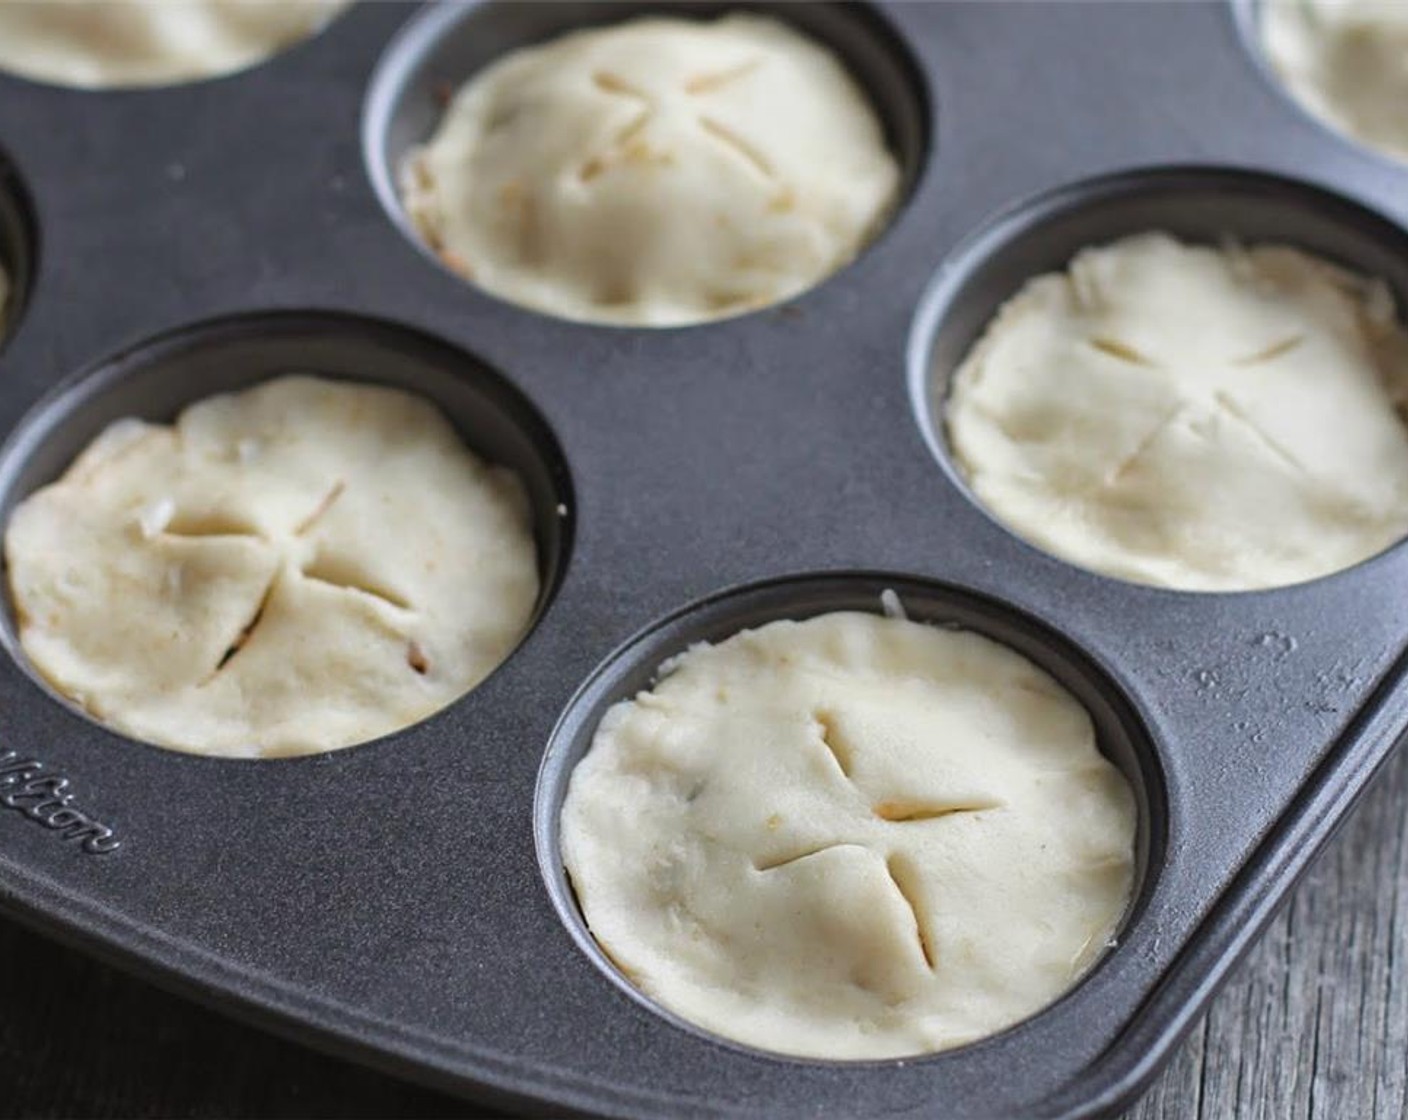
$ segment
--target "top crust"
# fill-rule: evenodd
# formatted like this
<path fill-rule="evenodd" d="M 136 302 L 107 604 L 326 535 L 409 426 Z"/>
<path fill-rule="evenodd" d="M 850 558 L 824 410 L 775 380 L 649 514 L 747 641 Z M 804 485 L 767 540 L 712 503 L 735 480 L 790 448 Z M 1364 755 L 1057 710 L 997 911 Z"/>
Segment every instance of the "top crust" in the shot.
<path fill-rule="evenodd" d="M 431 142 L 410 157 L 403 176 L 406 208 L 428 242 L 453 267 L 493 294 L 551 314 L 580 320 L 665 326 L 717 318 L 787 299 L 845 264 L 875 232 L 894 202 L 899 176 L 875 115 L 845 69 L 829 52 L 778 21 L 751 15 L 731 15 L 710 23 L 674 18 L 645 18 L 604 29 L 585 30 L 509 54 L 474 77 L 457 93 Z"/>
<path fill-rule="evenodd" d="M 233 72 L 250 66 L 317 32 L 348 0 L 15 0 L 0 1 L 0 69 L 59 85 L 93 88 L 158 85 L 193 80 Z"/>
<path fill-rule="evenodd" d="M 1408 531 L 1408 435 L 1399 412 L 1408 393 L 1408 342 L 1387 289 L 1284 245 L 1213 249 L 1184 245 L 1165 234 L 1149 233 L 1080 252 L 1067 271 L 1034 278 L 1002 308 L 955 375 L 944 417 L 954 457 L 980 500 L 1024 538 L 1086 568 L 1131 581 L 1192 590 L 1234 590 L 1282 586 L 1335 572 L 1378 553 Z"/>
<path fill-rule="evenodd" d="M 1295 97 L 1312 113 L 1356 139 L 1398 159 L 1408 160 L 1408 11 L 1404 0 L 1266 0 L 1259 6 L 1261 38 L 1265 54 Z"/>
<path fill-rule="evenodd" d="M 1106 946 L 1131 896 L 1135 820 L 1133 797 L 1122 775 L 1098 753 L 1089 715 L 1062 687 L 1022 656 L 978 635 L 863 614 L 842 612 L 743 632 L 717 645 L 698 645 L 662 668 L 659 684 L 605 714 L 589 751 L 573 772 L 561 816 L 562 855 L 585 917 L 598 942 L 629 978 L 666 1008 L 715 1033 L 765 1050 L 832 1059 L 897 1057 L 955 1046 L 1002 1029 L 1042 1008 L 1072 984 Z"/>
<path fill-rule="evenodd" d="M 474 686 L 508 654 L 525 628 L 539 589 L 525 493 L 514 474 L 479 462 L 435 408 L 418 397 L 380 387 L 291 376 L 191 405 L 170 428 L 127 419 L 108 427 L 57 482 L 33 494 L 14 511 L 3 542 L 23 649 L 39 673 L 101 720 L 139 739 L 197 753 L 247 757 L 310 753 L 366 741 L 422 719 Z"/>

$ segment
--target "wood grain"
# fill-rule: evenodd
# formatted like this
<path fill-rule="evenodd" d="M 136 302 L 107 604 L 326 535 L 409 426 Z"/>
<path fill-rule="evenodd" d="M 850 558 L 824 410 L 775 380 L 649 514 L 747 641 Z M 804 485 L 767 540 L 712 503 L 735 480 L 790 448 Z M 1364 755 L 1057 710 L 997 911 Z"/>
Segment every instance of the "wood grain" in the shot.
<path fill-rule="evenodd" d="M 1225 1117 L 1249 1120 L 1398 1120 L 1408 1115 L 1408 756 L 1400 751 L 1228 985 L 1177 1057 L 1126 1120 L 1220 1120 Z"/>
<path fill-rule="evenodd" d="M 1396 758 L 1155 1085 L 1124 1120 L 1401 1120 L 1408 1106 L 1408 753 Z M 151 988 L 0 921 L 0 1115 L 11 1117 L 281 1117 L 462 1116 L 487 1115 L 464 1104 L 285 1043 Z"/>

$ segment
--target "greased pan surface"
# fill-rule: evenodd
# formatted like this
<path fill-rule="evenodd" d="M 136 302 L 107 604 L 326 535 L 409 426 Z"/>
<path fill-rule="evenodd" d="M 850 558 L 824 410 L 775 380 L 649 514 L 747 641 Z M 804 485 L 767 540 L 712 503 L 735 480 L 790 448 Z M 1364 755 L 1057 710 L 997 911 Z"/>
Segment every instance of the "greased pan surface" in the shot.
<path fill-rule="evenodd" d="M 123 740 L 55 698 L 10 656 L 0 656 L 0 904 L 36 925 L 267 1025 L 480 1100 L 624 1116 L 1080 1116 L 1112 1111 L 1144 1083 L 1408 725 L 1403 653 L 1408 641 L 1408 552 L 1403 545 L 1337 576 L 1272 592 L 1207 596 L 1134 587 L 1071 568 L 1024 545 L 974 505 L 944 457 L 924 371 L 949 367 L 989 313 L 1027 274 L 1059 264 L 1076 246 L 1153 223 L 1188 236 L 1287 240 L 1387 278 L 1408 305 L 1408 172 L 1331 135 L 1288 102 L 1246 50 L 1232 6 L 1005 4 L 780 6 L 777 13 L 837 42 L 875 95 L 914 179 L 894 224 L 853 266 L 789 306 L 711 325 L 654 332 L 551 321 L 475 292 L 428 258 L 385 212 L 375 181 L 424 122 L 426 98 L 480 48 L 425 46 L 457 35 L 497 51 L 633 8 L 617 5 L 356 6 L 319 37 L 245 74 L 166 90 L 86 94 L 0 76 L 0 252 L 28 278 L 17 324 L 0 355 L 0 512 L 47 479 L 108 419 L 135 409 L 157 418 L 209 393 L 295 368 L 408 385 L 437 399 L 478 449 L 524 472 L 534 499 L 546 589 L 533 630 L 503 666 L 464 699 L 407 732 L 328 756 L 255 763 L 194 758 Z M 1141 796 L 1141 890 L 1116 947 L 1070 995 L 1026 1024 L 962 1050 L 902 1062 L 814 1063 L 755 1054 L 667 1020 L 615 980 L 585 938 L 554 859 L 556 804 L 596 714 L 688 642 L 776 617 L 871 604 L 892 587 L 915 617 L 968 625 L 1016 645 L 1065 681 L 1095 712 L 1104 747 Z"/>

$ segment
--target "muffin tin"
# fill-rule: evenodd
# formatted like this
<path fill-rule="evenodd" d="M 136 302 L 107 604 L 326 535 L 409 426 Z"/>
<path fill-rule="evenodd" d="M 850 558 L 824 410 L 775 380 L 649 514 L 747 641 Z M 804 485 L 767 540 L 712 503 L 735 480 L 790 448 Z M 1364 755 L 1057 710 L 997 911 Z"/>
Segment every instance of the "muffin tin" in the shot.
<path fill-rule="evenodd" d="M 1078 246 L 1155 225 L 1189 237 L 1286 240 L 1388 280 L 1408 307 L 1407 172 L 1326 132 L 1278 93 L 1250 53 L 1233 4 L 777 5 L 773 10 L 836 47 L 875 99 L 910 182 L 893 224 L 852 266 L 789 305 L 699 327 L 652 331 L 562 323 L 492 300 L 434 264 L 406 232 L 391 182 L 398 155 L 427 131 L 444 90 L 503 49 L 632 13 L 625 4 L 481 4 L 461 6 L 356 5 L 319 36 L 244 74 L 169 89 L 89 94 L 0 76 L 0 255 L 19 279 L 10 337 L 0 355 L 0 515 L 49 478 L 108 420 L 127 413 L 168 419 L 188 400 L 295 369 L 415 388 L 441 404 L 477 450 L 522 472 L 532 495 L 545 587 L 533 630 L 496 673 L 452 707 L 395 736 L 324 756 L 253 762 L 195 758 L 124 740 L 49 692 L 16 655 L 13 619 L 4 619 L 0 680 L 0 905 L 38 927 L 266 1026 L 481 1101 L 538 1110 L 632 1116 L 1088 1116 L 1117 1110 L 1147 1082 L 1408 727 L 1408 547 L 1315 582 L 1261 593 L 1191 594 L 1134 586 L 1079 570 L 1024 545 L 976 506 L 947 459 L 933 394 L 991 313 L 1028 275 L 1059 266 Z M 556 855 L 556 817 L 566 778 L 604 706 L 640 687 L 671 652 L 752 624 L 840 608 L 876 609 L 889 588 L 913 617 L 970 627 L 1013 645 L 1057 676 L 1093 710 L 1103 748 L 1132 781 L 1140 800 L 1139 887 L 1114 949 L 1056 1005 L 1003 1034 L 945 1054 L 888 1062 L 814 1062 L 769 1056 L 709 1037 L 657 1010 L 621 979 L 584 931 Z"/>

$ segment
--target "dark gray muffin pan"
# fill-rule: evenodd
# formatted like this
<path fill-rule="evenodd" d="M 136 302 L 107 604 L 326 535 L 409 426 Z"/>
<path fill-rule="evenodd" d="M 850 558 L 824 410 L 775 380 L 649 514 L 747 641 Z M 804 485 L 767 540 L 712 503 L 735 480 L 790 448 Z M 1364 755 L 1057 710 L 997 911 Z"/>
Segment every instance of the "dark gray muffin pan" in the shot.
<path fill-rule="evenodd" d="M 1060 266 L 1079 246 L 1154 226 L 1196 239 L 1285 240 L 1386 279 L 1408 306 L 1408 171 L 1329 133 L 1278 91 L 1247 44 L 1248 11 L 1230 4 L 779 5 L 773 10 L 836 47 L 874 98 L 908 174 L 906 196 L 889 229 L 850 267 L 789 305 L 695 328 L 650 331 L 567 324 L 512 307 L 463 284 L 408 238 L 393 192 L 396 161 L 431 125 L 444 91 L 505 50 L 577 26 L 626 17 L 634 5 L 357 5 L 320 36 L 242 75 L 160 90 L 88 93 L 0 76 L 0 257 L 20 281 L 0 367 L 0 515 L 55 474 L 88 439 L 119 414 L 168 419 L 187 401 L 294 369 L 406 386 L 437 400 L 477 450 L 522 472 L 533 499 L 545 588 L 532 631 L 494 675 L 456 704 L 405 732 L 338 753 L 266 763 L 201 759 L 130 741 L 95 724 L 25 669 L 6 617 L 0 661 L 0 906 L 37 927 L 272 1029 L 484 1102 L 558 1115 L 1076 1117 L 1117 1111 L 1148 1081 L 1408 727 L 1408 550 L 1402 545 L 1333 577 L 1270 592 L 1206 595 L 1142 588 L 1084 572 L 1026 546 L 977 507 L 949 463 L 933 398 L 990 313 L 1030 274 Z M 556 819 L 566 780 L 605 706 L 646 684 L 660 661 L 696 640 L 838 608 L 877 610 L 891 588 L 913 617 L 978 629 L 1023 650 L 1081 697 L 1140 800 L 1139 886 L 1115 947 L 1064 999 L 1005 1034 L 947 1053 L 904 1061 L 829 1063 L 777 1058 L 709 1037 L 654 1008 L 619 978 L 584 930 L 556 855 Z"/>

